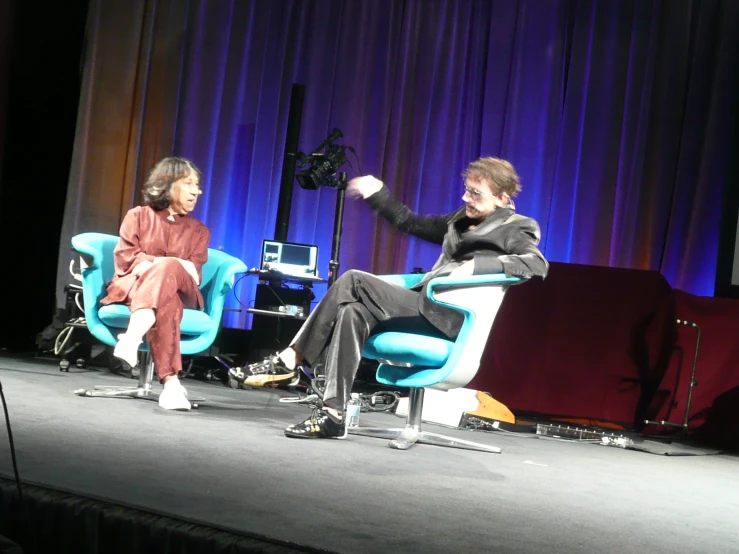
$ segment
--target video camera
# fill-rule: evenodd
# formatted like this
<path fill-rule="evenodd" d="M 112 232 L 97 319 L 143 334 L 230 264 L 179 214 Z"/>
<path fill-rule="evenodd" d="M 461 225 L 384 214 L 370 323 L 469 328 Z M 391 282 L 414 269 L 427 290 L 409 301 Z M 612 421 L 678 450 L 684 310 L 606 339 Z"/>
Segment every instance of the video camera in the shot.
<path fill-rule="evenodd" d="M 302 168 L 309 165 L 311 166 L 297 173 L 296 178 L 302 189 L 315 190 L 321 186 L 338 187 L 340 182 L 334 177 L 339 168 L 347 161 L 346 150 L 348 146 L 332 144 L 336 140 L 343 137 L 343 133 L 338 128 L 334 128 L 326 139 L 310 154 L 306 155 L 300 152 L 297 155 L 297 167 Z"/>

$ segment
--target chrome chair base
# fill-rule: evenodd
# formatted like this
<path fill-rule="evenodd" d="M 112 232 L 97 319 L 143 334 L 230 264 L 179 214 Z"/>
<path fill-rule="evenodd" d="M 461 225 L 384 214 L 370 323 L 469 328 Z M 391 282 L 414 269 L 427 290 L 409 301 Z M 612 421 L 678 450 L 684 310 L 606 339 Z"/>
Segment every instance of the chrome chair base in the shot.
<path fill-rule="evenodd" d="M 76 389 L 73 393 L 79 396 L 92 397 L 108 397 L 135 398 L 148 400 L 158 402 L 161 393 L 152 390 L 152 382 L 154 370 L 154 365 L 149 352 L 140 352 L 137 367 L 142 367 L 146 369 L 138 372 L 138 381 L 136 386 L 96 386 L 92 389 Z M 187 397 L 193 408 L 197 408 L 198 405 L 206 402 L 205 398 Z"/>
<path fill-rule="evenodd" d="M 388 446 L 395 449 L 406 450 L 417 443 L 446 447 L 464 449 L 492 453 L 502 453 L 501 449 L 496 447 L 421 430 L 421 416 L 423 404 L 424 388 L 411 388 L 409 398 L 409 406 L 407 422 L 404 428 L 390 428 L 392 429 L 361 427 L 348 428 L 349 434 L 373 437 L 375 438 L 390 439 Z"/>
<path fill-rule="evenodd" d="M 410 426 L 403 428 L 396 428 L 392 429 L 356 427 L 347 429 L 350 434 L 386 439 L 391 439 L 387 446 L 394 449 L 406 450 L 417 443 L 446 447 L 465 449 L 493 453 L 502 453 L 501 448 L 455 438 L 448 436 L 419 430 Z"/>

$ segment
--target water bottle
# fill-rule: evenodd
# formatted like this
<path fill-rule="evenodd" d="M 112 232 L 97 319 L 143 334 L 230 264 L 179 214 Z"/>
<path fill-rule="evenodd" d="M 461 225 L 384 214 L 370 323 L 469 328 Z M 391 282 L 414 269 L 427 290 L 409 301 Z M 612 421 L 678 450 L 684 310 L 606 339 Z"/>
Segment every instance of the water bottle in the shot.
<path fill-rule="evenodd" d="M 361 405 L 358 393 L 351 393 L 351 397 L 347 404 L 346 415 L 347 427 L 351 428 L 355 428 L 359 426 L 360 413 L 361 409 Z"/>

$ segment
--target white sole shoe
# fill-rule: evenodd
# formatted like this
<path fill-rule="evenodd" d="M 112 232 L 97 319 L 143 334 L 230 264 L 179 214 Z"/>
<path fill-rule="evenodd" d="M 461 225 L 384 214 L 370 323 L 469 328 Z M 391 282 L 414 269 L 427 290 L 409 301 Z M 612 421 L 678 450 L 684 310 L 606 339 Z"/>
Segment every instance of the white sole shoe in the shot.
<path fill-rule="evenodd" d="M 297 374 L 294 372 L 283 374 L 265 374 L 251 375 L 245 379 L 244 384 L 248 386 L 262 387 L 270 383 L 283 381 L 293 379 Z"/>
<path fill-rule="evenodd" d="M 118 337 L 118 341 L 113 351 L 114 356 L 124 361 L 131 367 L 136 367 L 138 360 L 138 348 L 142 341 L 131 340 L 126 334 L 120 334 Z"/>
<path fill-rule="evenodd" d="M 184 387 L 173 387 L 167 388 L 165 387 L 159 397 L 159 406 L 164 409 L 171 410 L 189 411 L 191 408 L 191 404 L 187 399 Z"/>

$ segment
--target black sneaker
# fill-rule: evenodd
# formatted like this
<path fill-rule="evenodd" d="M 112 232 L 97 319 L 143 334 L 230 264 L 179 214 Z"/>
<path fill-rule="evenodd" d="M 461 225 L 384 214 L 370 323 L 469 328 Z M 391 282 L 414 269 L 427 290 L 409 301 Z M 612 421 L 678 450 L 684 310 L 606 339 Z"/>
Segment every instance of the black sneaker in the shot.
<path fill-rule="evenodd" d="M 332 438 L 339 439 L 343 439 L 347 437 L 347 429 L 344 422 L 337 422 L 330 417 L 327 412 L 321 409 L 314 409 L 310 417 L 300 423 L 289 426 L 284 432 L 287 437 L 296 438 L 322 438 L 327 439 Z"/>
<path fill-rule="evenodd" d="M 292 379 L 295 377 L 295 371 L 287 368 L 277 354 L 266 357 L 263 361 L 251 364 L 245 368 L 235 367 L 229 369 L 229 376 L 238 382 L 250 386 L 264 386 L 270 383 Z"/>

